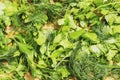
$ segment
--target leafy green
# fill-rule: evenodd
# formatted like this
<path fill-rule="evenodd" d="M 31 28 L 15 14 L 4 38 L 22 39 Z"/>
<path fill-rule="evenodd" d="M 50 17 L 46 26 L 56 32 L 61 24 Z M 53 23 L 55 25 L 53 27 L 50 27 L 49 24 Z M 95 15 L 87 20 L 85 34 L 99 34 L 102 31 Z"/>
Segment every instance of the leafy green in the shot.
<path fill-rule="evenodd" d="M 78 39 L 83 33 L 84 35 L 85 30 L 81 29 L 80 30 L 73 32 L 72 32 L 68 35 L 70 35 L 70 38 L 74 39 Z"/>
<path fill-rule="evenodd" d="M 99 42 L 99 38 L 98 40 L 96 33 L 92 33 L 88 32 L 86 34 L 85 33 L 83 37 L 88 39 L 92 41 Z"/>
<path fill-rule="evenodd" d="M 120 47 L 120 16 L 120 4 L 119 0 L 1 0 L 0 3 L 0 80 L 27 80 L 26 77 L 31 78 L 30 80 L 36 80 L 34 79 L 45 80 L 69 80 L 73 79 L 84 80 L 102 80 L 110 76 L 116 80 L 120 80 L 120 53 L 119 55 Z"/>
<path fill-rule="evenodd" d="M 39 35 L 37 39 L 34 40 L 38 43 L 37 44 L 41 45 L 45 43 L 46 39 L 46 36 L 41 32 L 39 32 Z"/>

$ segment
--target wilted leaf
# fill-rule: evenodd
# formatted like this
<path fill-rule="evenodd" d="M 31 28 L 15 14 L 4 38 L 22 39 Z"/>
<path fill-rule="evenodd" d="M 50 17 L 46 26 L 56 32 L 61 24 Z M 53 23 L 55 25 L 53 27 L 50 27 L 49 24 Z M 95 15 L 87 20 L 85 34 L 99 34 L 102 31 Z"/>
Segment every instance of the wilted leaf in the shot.
<path fill-rule="evenodd" d="M 24 77 L 25 80 L 33 80 L 32 75 L 31 76 L 30 72 L 27 72 Z"/>

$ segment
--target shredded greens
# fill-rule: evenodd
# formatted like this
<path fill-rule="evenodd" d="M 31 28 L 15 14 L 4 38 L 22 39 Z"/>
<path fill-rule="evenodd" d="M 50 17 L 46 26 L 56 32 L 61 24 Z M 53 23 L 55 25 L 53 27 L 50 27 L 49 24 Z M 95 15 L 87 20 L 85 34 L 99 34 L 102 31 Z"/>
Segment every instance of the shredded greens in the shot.
<path fill-rule="evenodd" d="M 0 0 L 0 80 L 105 80 L 109 79 L 118 80 L 120 79 L 120 34 L 120 4 L 119 0 Z"/>

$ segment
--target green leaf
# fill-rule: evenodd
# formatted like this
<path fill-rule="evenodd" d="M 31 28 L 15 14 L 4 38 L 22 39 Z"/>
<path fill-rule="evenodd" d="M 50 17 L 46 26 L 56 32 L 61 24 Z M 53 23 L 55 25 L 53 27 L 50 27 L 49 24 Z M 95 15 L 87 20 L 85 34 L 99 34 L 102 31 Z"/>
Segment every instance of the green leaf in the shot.
<path fill-rule="evenodd" d="M 104 15 L 108 14 L 110 12 L 108 10 L 102 9 L 101 13 Z"/>
<path fill-rule="evenodd" d="M 69 15 L 66 15 L 65 18 L 65 24 L 69 26 L 74 29 L 77 27 L 74 21 L 73 16 Z"/>
<path fill-rule="evenodd" d="M 100 49 L 96 46 L 98 45 L 94 45 L 90 46 L 90 48 L 91 52 L 95 53 L 95 54 L 98 58 L 101 54 L 101 52 Z"/>
<path fill-rule="evenodd" d="M 62 28 L 62 32 L 68 32 L 70 29 L 70 27 L 68 26 L 63 26 Z"/>
<path fill-rule="evenodd" d="M 13 56 L 15 57 L 20 56 L 20 52 L 18 51 L 19 50 L 15 51 Z"/>
<path fill-rule="evenodd" d="M 6 6 L 5 10 L 5 14 L 8 16 L 12 16 L 12 15 L 17 13 L 18 11 L 17 6 L 18 8 L 18 4 L 15 2 L 11 3 L 11 2 L 7 0 L 4 2 Z"/>
<path fill-rule="evenodd" d="M 26 54 L 31 53 L 32 46 L 31 48 L 31 46 L 24 43 L 17 42 L 19 49 L 21 52 L 26 53 Z"/>
<path fill-rule="evenodd" d="M 112 26 L 113 28 L 113 32 L 114 34 L 119 33 L 120 33 L 120 25 L 115 25 L 117 26 Z"/>
<path fill-rule="evenodd" d="M 106 25 L 105 24 L 102 28 L 102 33 L 106 36 L 110 34 L 112 34 L 112 28 L 110 26 Z"/>
<path fill-rule="evenodd" d="M 120 11 L 120 5 L 119 4 L 115 4 L 113 7 L 118 11 Z"/>
<path fill-rule="evenodd" d="M 44 52 L 45 53 L 47 49 L 45 44 L 44 44 L 40 47 L 40 51 L 44 56 Z"/>
<path fill-rule="evenodd" d="M 105 47 L 103 44 L 97 44 L 97 46 L 100 50 L 101 52 L 106 53 L 107 51 L 106 45 Z"/>
<path fill-rule="evenodd" d="M 59 19 L 58 22 L 59 25 L 61 25 L 65 24 L 65 19 Z"/>
<path fill-rule="evenodd" d="M 4 3 L 0 2 L 0 10 L 4 10 L 6 8 Z"/>
<path fill-rule="evenodd" d="M 37 39 L 34 40 L 36 41 L 38 45 L 41 45 L 45 43 L 46 41 L 46 36 L 41 32 L 39 32 L 39 35 Z"/>
<path fill-rule="evenodd" d="M 115 18 L 115 23 L 120 24 L 120 16 L 117 16 L 116 20 Z"/>
<path fill-rule="evenodd" d="M 95 14 L 92 13 L 94 12 L 90 12 L 86 14 L 86 18 L 88 19 L 93 17 Z"/>
<path fill-rule="evenodd" d="M 5 17 L 4 19 L 5 23 L 6 26 L 10 26 L 11 25 L 11 21 L 9 17 Z"/>
<path fill-rule="evenodd" d="M 58 60 L 57 60 L 63 52 L 64 51 L 63 48 L 58 48 L 60 49 L 56 50 L 52 53 L 51 52 L 51 56 L 50 56 L 52 60 L 53 64 L 52 63 L 52 67 L 56 67 Z"/>
<path fill-rule="evenodd" d="M 58 70 L 62 75 L 62 79 L 64 79 L 64 78 L 69 76 L 70 74 L 66 67 L 67 66 L 61 66 L 61 68 L 60 66 Z"/>
<path fill-rule="evenodd" d="M 98 40 L 96 33 L 94 33 L 88 32 L 84 34 L 83 37 L 95 42 L 99 42 L 99 38 Z"/>
<path fill-rule="evenodd" d="M 80 21 L 81 28 L 82 27 L 87 27 L 87 23 L 84 21 Z"/>
<path fill-rule="evenodd" d="M 113 57 L 119 52 L 116 50 L 109 50 L 109 51 L 106 55 L 106 56 L 109 61 L 113 59 Z"/>
<path fill-rule="evenodd" d="M 47 65 L 44 60 L 40 59 L 38 62 L 38 66 L 41 68 L 46 68 L 47 66 Z"/>
<path fill-rule="evenodd" d="M 72 32 L 68 35 L 70 35 L 70 38 L 74 39 L 78 39 L 84 32 L 85 34 L 85 30 L 81 29 L 80 30 L 73 32 Z"/>
<path fill-rule="evenodd" d="M 104 41 L 107 43 L 111 43 L 111 44 L 116 42 L 117 41 L 113 38 L 109 38 L 109 39 Z"/>
<path fill-rule="evenodd" d="M 0 16 L 4 14 L 4 11 L 3 11 L 5 8 L 5 4 L 1 2 L 0 3 Z"/>
<path fill-rule="evenodd" d="M 65 48 L 72 48 L 73 46 L 71 42 L 69 41 L 67 40 L 69 39 L 65 39 L 61 41 L 60 44 L 61 45 Z"/>
<path fill-rule="evenodd" d="M 110 24 L 108 25 L 112 25 L 115 21 L 117 17 L 116 14 L 109 14 L 105 16 L 106 21 Z"/>
<path fill-rule="evenodd" d="M 103 4 L 103 0 L 93 0 L 96 5 L 98 6 Z"/>
<path fill-rule="evenodd" d="M 34 55 L 32 55 L 36 53 L 33 51 L 31 46 L 24 43 L 17 42 L 18 46 L 20 51 L 25 54 L 25 56 L 27 59 L 27 61 L 31 69 L 34 68 L 35 68 L 34 62 L 33 61 Z"/>
<path fill-rule="evenodd" d="M 59 34 L 54 38 L 53 43 L 58 43 L 62 40 L 63 34 L 61 33 Z"/>

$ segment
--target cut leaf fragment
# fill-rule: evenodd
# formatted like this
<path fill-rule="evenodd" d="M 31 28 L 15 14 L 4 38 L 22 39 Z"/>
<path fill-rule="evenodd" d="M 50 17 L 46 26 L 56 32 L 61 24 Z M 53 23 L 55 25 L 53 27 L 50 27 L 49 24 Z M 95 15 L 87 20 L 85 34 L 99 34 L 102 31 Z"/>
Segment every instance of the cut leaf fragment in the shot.
<path fill-rule="evenodd" d="M 34 40 L 38 43 L 36 44 L 43 45 L 41 44 L 45 43 L 46 39 L 46 36 L 41 32 L 39 32 L 39 35 L 37 39 Z"/>
<path fill-rule="evenodd" d="M 78 39 L 81 35 L 85 33 L 85 30 L 81 29 L 80 30 L 73 32 L 70 33 L 70 38 L 74 39 Z"/>
<path fill-rule="evenodd" d="M 95 42 L 99 42 L 99 39 L 97 38 L 97 34 L 95 33 L 88 32 L 84 34 L 83 37 L 90 40 Z"/>

